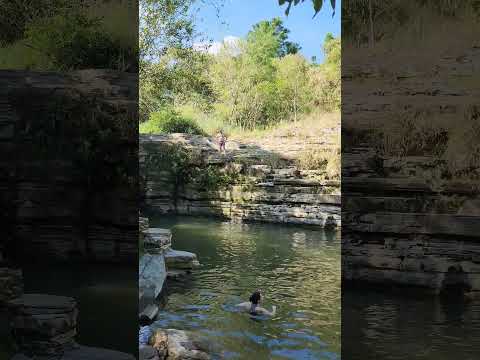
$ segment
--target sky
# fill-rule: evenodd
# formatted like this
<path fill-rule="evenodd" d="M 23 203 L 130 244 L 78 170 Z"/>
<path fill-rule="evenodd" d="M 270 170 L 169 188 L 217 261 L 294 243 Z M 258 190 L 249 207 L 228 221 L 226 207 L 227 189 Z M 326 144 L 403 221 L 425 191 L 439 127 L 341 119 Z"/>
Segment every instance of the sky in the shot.
<path fill-rule="evenodd" d="M 209 52 L 215 52 L 218 48 L 220 43 L 225 39 L 229 42 L 234 42 L 237 37 L 245 37 L 252 26 L 262 20 L 268 20 L 279 16 L 284 22 L 284 26 L 291 31 L 289 35 L 290 40 L 299 43 L 302 48 L 301 53 L 309 60 L 315 55 L 319 63 L 323 60 L 322 43 L 328 31 L 336 36 L 340 36 L 341 26 L 341 2 L 337 0 L 335 15 L 332 19 L 332 9 L 329 1 L 325 0 L 322 10 L 313 18 L 314 10 L 310 0 L 296 6 L 292 6 L 289 16 L 285 15 L 285 5 L 280 7 L 277 0 L 223 0 L 224 6 L 219 8 L 211 5 L 204 5 L 200 7 L 196 16 L 197 29 L 207 38 L 214 41 L 213 45 L 209 48 Z M 203 46 L 199 42 L 198 47 Z"/>

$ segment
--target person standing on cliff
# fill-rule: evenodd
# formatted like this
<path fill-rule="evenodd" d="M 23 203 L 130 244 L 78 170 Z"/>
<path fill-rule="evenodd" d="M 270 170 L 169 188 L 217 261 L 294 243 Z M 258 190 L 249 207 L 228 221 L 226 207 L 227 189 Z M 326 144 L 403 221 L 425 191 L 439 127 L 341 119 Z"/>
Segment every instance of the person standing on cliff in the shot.
<path fill-rule="evenodd" d="M 220 153 L 221 151 L 224 155 L 226 153 L 226 149 L 225 147 L 227 139 L 222 129 L 221 129 L 218 131 L 217 138 L 219 145 Z"/>

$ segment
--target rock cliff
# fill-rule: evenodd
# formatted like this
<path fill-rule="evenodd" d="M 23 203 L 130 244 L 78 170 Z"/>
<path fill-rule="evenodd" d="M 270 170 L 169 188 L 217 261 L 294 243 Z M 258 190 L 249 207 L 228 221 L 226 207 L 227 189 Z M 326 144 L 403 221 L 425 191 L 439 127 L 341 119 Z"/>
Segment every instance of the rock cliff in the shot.
<path fill-rule="evenodd" d="M 140 136 L 140 170 L 143 183 L 145 206 L 151 210 L 162 213 L 215 216 L 248 221 L 256 221 L 340 227 L 340 180 L 328 178 L 323 170 L 303 170 L 288 155 L 251 144 L 227 143 L 227 154 L 220 153 L 211 139 L 195 135 L 172 134 Z M 290 154 L 294 154 L 299 149 L 293 148 Z"/>
<path fill-rule="evenodd" d="M 456 129 L 451 125 L 470 126 L 476 121 L 474 116 L 466 118 L 465 109 L 478 102 L 478 94 L 466 91 L 465 83 L 474 73 L 480 61 L 480 48 L 472 48 L 463 52 L 461 56 L 449 54 L 434 59 L 426 69 L 416 64 L 417 58 L 383 68 L 369 66 L 367 62 L 343 68 L 342 94 L 343 100 L 342 127 L 344 131 L 342 152 L 342 277 L 354 284 L 368 282 L 378 285 L 419 287 L 435 293 L 455 291 L 474 294 L 480 292 L 480 215 L 478 177 L 479 169 L 474 167 L 460 173 L 453 170 L 448 158 L 449 150 L 452 158 L 471 153 L 467 148 L 452 149 Z M 394 51 L 384 57 L 395 62 L 398 52 Z"/>

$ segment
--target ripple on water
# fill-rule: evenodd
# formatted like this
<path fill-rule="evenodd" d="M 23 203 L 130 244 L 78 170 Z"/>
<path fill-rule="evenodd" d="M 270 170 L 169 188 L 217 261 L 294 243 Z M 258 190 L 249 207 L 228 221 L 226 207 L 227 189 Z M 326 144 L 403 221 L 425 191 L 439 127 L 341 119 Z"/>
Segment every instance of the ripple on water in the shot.
<path fill-rule="evenodd" d="M 296 359 L 300 360 L 315 359 L 339 359 L 340 346 L 340 243 L 336 236 L 323 231 L 276 225 L 236 224 L 205 219 L 152 217 L 150 223 L 154 226 L 173 228 L 173 246 L 177 249 L 195 252 L 203 266 L 195 271 L 183 282 L 168 282 L 168 301 L 155 326 L 194 330 L 202 334 L 214 344 L 216 349 L 215 356 L 224 359 Z M 261 289 L 264 295 L 262 306 L 268 309 L 273 305 L 277 306 L 276 317 L 251 316 L 234 305 L 246 301 L 254 289 Z"/>

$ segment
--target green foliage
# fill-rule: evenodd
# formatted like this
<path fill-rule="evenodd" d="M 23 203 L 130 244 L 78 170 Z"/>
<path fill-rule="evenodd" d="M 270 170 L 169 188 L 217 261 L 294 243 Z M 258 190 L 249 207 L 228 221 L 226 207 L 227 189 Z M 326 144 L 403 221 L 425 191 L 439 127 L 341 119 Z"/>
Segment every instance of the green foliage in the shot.
<path fill-rule="evenodd" d="M 285 11 L 285 13 L 288 17 L 292 4 L 296 6 L 297 5 L 304 2 L 304 0 L 278 0 L 279 2 L 280 7 L 286 3 L 287 3 L 287 7 Z M 324 1 L 322 0 L 312 0 L 314 11 L 315 11 L 314 16 L 322 9 Z M 330 0 L 330 3 L 333 10 L 333 12 L 332 17 L 335 13 L 335 8 L 336 0 Z"/>
<path fill-rule="evenodd" d="M 299 45 L 288 40 L 289 31 L 278 18 L 260 22 L 254 26 L 244 39 L 240 39 L 232 46 L 224 46 L 218 54 L 212 55 L 192 49 L 194 27 L 186 9 L 191 5 L 191 1 L 183 0 L 173 1 L 160 0 L 148 2 L 147 11 L 142 12 L 141 24 L 153 23 L 160 27 L 156 33 L 159 43 L 150 44 L 154 33 L 146 29 L 142 35 L 146 50 L 142 50 L 140 73 L 140 119 L 151 123 L 141 126 L 141 131 L 159 132 L 158 125 L 152 124 L 149 114 L 157 112 L 166 107 L 177 109 L 193 108 L 194 118 L 204 128 L 214 129 L 220 126 L 245 130 L 264 129 L 285 120 L 296 119 L 301 114 L 310 112 L 314 108 L 329 110 L 338 109 L 340 102 L 340 42 L 332 36 L 326 40 L 325 49 L 327 61 L 322 68 L 310 63 L 299 54 Z M 171 2 L 173 20 L 164 19 L 164 14 L 156 14 Z M 156 48 L 152 54 L 152 49 L 148 44 Z M 166 31 L 170 26 L 173 31 Z"/>
<path fill-rule="evenodd" d="M 98 18 L 92 18 L 81 12 L 76 12 L 71 14 L 63 14 L 41 19 L 28 25 L 25 31 L 25 43 L 36 50 L 47 55 L 55 69 L 65 70 L 91 68 L 109 68 L 123 70 L 133 55 L 134 49 L 117 42 L 104 32 L 101 26 L 102 20 Z"/>
<path fill-rule="evenodd" d="M 0 38 L 2 58 L 0 66 L 11 68 L 64 71 L 88 68 L 109 68 L 124 71 L 135 71 L 137 67 L 137 38 L 127 30 L 121 31 L 119 25 L 131 20 L 131 10 L 124 5 L 115 5 L 113 13 L 111 4 L 107 5 L 77 1 L 54 0 L 49 2 L 41 0 L 37 2 L 21 0 L 16 0 L 0 5 L 5 12 L 0 15 L 0 26 L 5 27 L 16 18 L 18 21 L 15 26 L 9 26 Z"/>
<path fill-rule="evenodd" d="M 324 63 L 318 66 L 310 67 L 308 77 L 310 80 L 313 97 L 313 106 L 321 108 L 328 111 L 339 110 L 341 103 L 341 42 L 339 38 L 336 38 L 330 33 L 326 35 L 323 48 L 325 55 L 325 59 Z"/>
<path fill-rule="evenodd" d="M 198 186 L 202 189 L 209 191 L 213 191 L 222 189 L 226 188 L 231 185 L 235 184 L 238 180 L 240 176 L 237 172 L 232 169 L 222 169 L 217 166 L 213 165 L 209 165 L 205 167 L 196 167 L 194 171 L 193 177 L 196 181 Z"/>
<path fill-rule="evenodd" d="M 203 131 L 193 120 L 186 118 L 180 116 L 177 112 L 170 108 L 169 108 L 156 112 L 152 113 L 149 120 L 140 124 L 139 132 L 145 134 L 153 134 L 184 133 L 198 135 L 206 135 Z"/>
<path fill-rule="evenodd" d="M 212 93 L 207 75 L 209 56 L 192 49 L 192 42 L 196 34 L 191 11 L 193 0 L 140 0 L 140 74 L 140 120 L 145 121 L 149 118 L 149 114 L 159 110 L 165 106 L 173 106 L 188 101 L 195 104 L 199 109 L 207 109 L 212 101 L 211 99 Z"/>
<path fill-rule="evenodd" d="M 1 29 L 0 34 L 0 46 L 4 46 L 11 45 L 24 38 L 24 33 L 28 24 L 39 19 L 56 15 L 60 9 L 64 8 L 68 2 L 64 0 L 39 0 L 35 1 L 21 0 L 10 0 L 0 2 L 0 25 Z M 75 6 L 75 1 L 70 1 L 70 6 Z"/>
<path fill-rule="evenodd" d="M 140 0 L 140 4 L 139 43 L 141 64 L 146 61 L 152 61 L 152 58 L 157 58 L 162 55 L 168 48 L 187 48 L 189 41 L 193 38 L 194 32 L 193 20 L 189 9 L 195 0 Z"/>
<path fill-rule="evenodd" d="M 308 71 L 308 65 L 306 60 L 300 55 L 288 55 L 282 58 L 276 59 L 275 63 L 276 71 L 276 84 L 282 101 L 285 106 L 288 113 L 293 114 L 296 123 L 298 114 L 306 111 L 311 93 L 309 88 Z"/>
<path fill-rule="evenodd" d="M 264 54 L 259 54 L 262 56 L 273 57 L 271 56 L 281 57 L 290 54 L 295 54 L 299 52 L 301 48 L 299 44 L 294 42 L 288 41 L 288 35 L 291 31 L 285 28 L 281 19 L 277 17 L 270 20 L 261 21 L 253 26 L 253 29 L 247 34 L 247 40 L 251 43 L 258 44 L 263 45 L 261 39 L 272 39 L 275 41 L 270 41 L 270 47 L 266 46 L 267 50 L 274 51 L 274 55 L 270 53 Z M 258 51 L 258 45 L 257 46 Z"/>
<path fill-rule="evenodd" d="M 297 112 L 301 109 L 300 92 L 307 93 L 306 88 L 301 86 L 306 84 L 306 73 L 303 66 L 306 62 L 301 60 L 299 55 L 289 54 L 298 51 L 298 46 L 287 41 L 288 30 L 284 28 L 281 21 L 277 18 L 270 21 L 263 21 L 255 25 L 245 41 L 241 41 L 238 45 L 241 50 L 239 55 L 231 54 L 227 48 L 216 57 L 210 71 L 213 88 L 218 102 L 223 105 L 219 107 L 224 111 L 221 115 L 230 123 L 245 129 L 252 129 L 258 127 L 264 127 L 270 124 Z M 296 71 L 289 64 L 296 61 L 302 64 L 301 68 Z M 289 75 L 295 78 L 289 79 Z"/>

